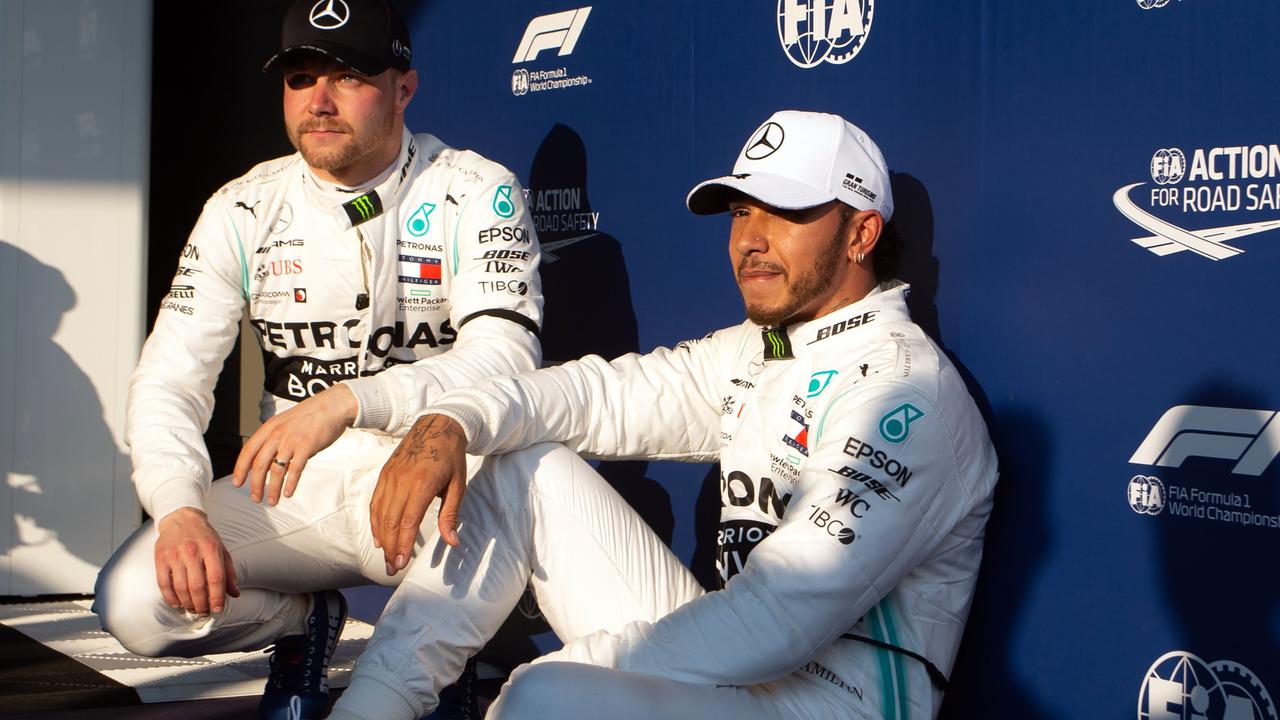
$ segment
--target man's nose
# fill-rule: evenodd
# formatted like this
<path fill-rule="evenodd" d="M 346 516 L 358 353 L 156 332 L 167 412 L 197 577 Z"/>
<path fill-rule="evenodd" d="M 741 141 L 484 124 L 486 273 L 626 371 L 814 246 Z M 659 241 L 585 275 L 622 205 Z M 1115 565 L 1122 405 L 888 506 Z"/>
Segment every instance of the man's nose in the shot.
<path fill-rule="evenodd" d="M 330 115 L 335 113 L 336 107 L 333 102 L 332 89 L 326 77 L 319 77 L 312 87 L 307 109 L 312 115 Z"/>
<path fill-rule="evenodd" d="M 767 224 L 756 216 L 752 215 L 740 219 L 733 237 L 734 248 L 742 255 L 767 252 L 769 246 L 767 228 Z"/>

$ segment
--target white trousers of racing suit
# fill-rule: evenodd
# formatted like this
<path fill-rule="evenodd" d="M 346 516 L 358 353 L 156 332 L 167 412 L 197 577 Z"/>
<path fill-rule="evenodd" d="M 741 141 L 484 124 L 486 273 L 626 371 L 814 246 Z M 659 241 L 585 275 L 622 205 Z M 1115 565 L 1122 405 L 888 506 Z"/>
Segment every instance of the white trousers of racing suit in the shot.
<path fill-rule="evenodd" d="M 514 608 L 527 584 L 532 585 L 545 619 L 563 641 L 601 632 L 615 633 L 636 620 L 653 622 L 704 593 L 698 582 L 632 508 L 589 465 L 563 446 L 544 443 L 510 454 L 488 457 L 469 480 L 461 511 L 460 546 L 452 549 L 441 541 L 433 519 L 422 528 L 430 533 L 388 605 L 356 669 L 351 685 L 336 704 L 331 718 L 415 719 L 434 708 L 438 692 L 458 677 L 467 658 L 483 646 Z M 554 652 L 516 671 L 487 716 L 503 720 L 559 718 L 708 718 L 730 716 L 736 720 L 853 717 L 830 683 L 799 673 L 750 687 L 716 687 L 568 662 Z"/>
<path fill-rule="evenodd" d="M 333 718 L 418 718 L 435 708 L 439 691 L 458 678 L 466 661 L 492 637 L 531 583 L 545 618 L 562 640 L 602 631 L 615 632 L 634 620 L 655 621 L 704 592 L 691 574 L 631 508 L 587 463 L 561 445 L 543 444 L 502 456 L 474 459 L 461 513 L 460 548 L 450 548 L 439 539 L 434 505 L 424 522 L 412 563 L 398 576 L 386 576 L 382 550 L 373 547 L 368 508 L 380 469 L 395 445 L 363 432 L 367 451 L 353 458 L 347 436 L 341 453 L 313 457 L 293 497 L 274 507 L 250 502 L 246 488 L 236 488 L 225 478 L 214 483 L 206 500 L 207 513 L 232 555 L 242 596 L 228 599 L 222 614 L 200 617 L 169 607 L 160 595 L 154 575 L 154 523 L 148 523 L 130 538 L 99 576 L 98 608 L 104 627 L 132 651 L 151 656 L 188 655 L 258 649 L 302 627 L 309 591 L 372 583 L 397 586 L 358 665 L 352 683 L 335 707 Z M 489 713 L 489 718 L 705 718 L 729 711 L 736 720 L 851 717 L 850 710 L 825 684 L 799 672 L 770 683 L 741 688 L 698 685 L 556 660 L 555 652 L 516 672 Z"/>

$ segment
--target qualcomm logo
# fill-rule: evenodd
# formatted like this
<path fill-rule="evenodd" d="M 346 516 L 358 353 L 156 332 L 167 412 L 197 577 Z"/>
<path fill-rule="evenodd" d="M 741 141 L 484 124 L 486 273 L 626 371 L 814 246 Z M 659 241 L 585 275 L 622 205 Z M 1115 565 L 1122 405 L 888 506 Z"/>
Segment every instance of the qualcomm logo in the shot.
<path fill-rule="evenodd" d="M 777 14 L 779 38 L 785 52 L 792 63 L 802 68 L 812 68 L 824 62 L 843 64 L 853 59 L 863 48 L 871 28 L 876 0 L 779 0 Z"/>
<path fill-rule="evenodd" d="M 1244 665 L 1228 660 L 1207 662 L 1187 651 L 1173 651 L 1160 656 L 1146 673 L 1140 691 L 1137 708 L 1137 720 L 1278 720 L 1274 704 L 1267 690 L 1258 677 Z"/>
<path fill-rule="evenodd" d="M 1154 152 L 1150 165 L 1150 173 L 1154 184 L 1146 199 L 1148 208 L 1174 208 L 1186 213 L 1280 210 L 1280 163 L 1280 145 L 1260 145 L 1194 149 L 1189 164 L 1186 154 L 1179 148 L 1160 148 Z M 1238 238 L 1280 228 L 1280 219 L 1191 230 L 1160 218 L 1134 202 L 1131 192 L 1147 183 L 1139 182 L 1120 187 L 1113 195 L 1113 203 L 1120 213 L 1151 235 L 1131 239 L 1134 243 L 1161 257 L 1185 251 L 1216 261 L 1242 254 L 1244 250 L 1227 243 Z M 1272 182 L 1229 182 L 1250 179 L 1266 179 Z M 1194 185 L 1175 187 L 1185 179 Z"/>
<path fill-rule="evenodd" d="M 592 8 L 587 6 L 582 8 L 540 16 L 531 20 L 526 29 L 513 59 L 514 64 L 533 61 L 543 50 L 558 49 L 558 56 L 569 56 L 574 49 Z"/>
<path fill-rule="evenodd" d="M 1280 452 L 1280 422 L 1273 422 L 1277 414 L 1273 411 L 1185 405 L 1179 405 L 1165 412 L 1130 459 L 1129 463 L 1178 468 L 1190 457 L 1216 458 L 1237 461 L 1231 472 L 1238 475 L 1260 476 Z"/>

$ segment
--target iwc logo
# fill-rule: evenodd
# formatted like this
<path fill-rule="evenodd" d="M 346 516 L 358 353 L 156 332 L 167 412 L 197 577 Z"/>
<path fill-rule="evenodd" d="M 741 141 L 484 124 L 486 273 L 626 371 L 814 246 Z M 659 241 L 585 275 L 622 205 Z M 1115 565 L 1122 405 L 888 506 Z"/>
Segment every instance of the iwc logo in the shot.
<path fill-rule="evenodd" d="M 779 38 L 785 52 L 792 63 L 802 68 L 813 68 L 824 62 L 842 64 L 852 60 L 864 47 L 872 25 L 875 0 L 779 0 L 777 14 Z"/>
<path fill-rule="evenodd" d="M 1274 704 L 1261 680 L 1245 666 L 1229 660 L 1207 662 L 1189 652 L 1173 651 L 1161 656 L 1146 673 L 1140 692 L 1137 708 L 1137 720 L 1278 720 Z"/>

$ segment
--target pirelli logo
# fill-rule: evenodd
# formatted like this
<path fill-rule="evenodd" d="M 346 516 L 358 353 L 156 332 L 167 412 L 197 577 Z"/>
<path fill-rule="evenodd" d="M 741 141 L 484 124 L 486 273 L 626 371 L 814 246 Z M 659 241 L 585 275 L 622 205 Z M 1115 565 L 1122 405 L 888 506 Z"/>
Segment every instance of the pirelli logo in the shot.
<path fill-rule="evenodd" d="M 379 197 L 376 192 L 371 192 L 344 203 L 343 207 L 353 226 L 369 221 L 383 212 L 383 206 Z"/>

